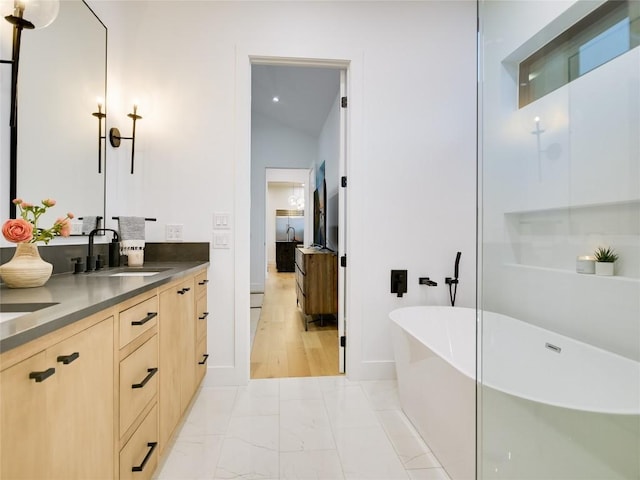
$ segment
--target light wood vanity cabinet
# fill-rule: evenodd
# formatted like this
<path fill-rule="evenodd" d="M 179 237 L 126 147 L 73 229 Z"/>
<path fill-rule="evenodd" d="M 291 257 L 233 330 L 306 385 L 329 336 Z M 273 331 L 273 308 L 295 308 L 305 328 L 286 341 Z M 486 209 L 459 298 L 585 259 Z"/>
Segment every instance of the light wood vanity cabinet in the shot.
<path fill-rule="evenodd" d="M 1 449 L 0 478 L 5 479 L 35 479 L 114 478 L 114 420 L 113 409 L 114 387 L 114 324 L 112 316 L 106 318 L 96 315 L 2 354 L 2 371 L 0 375 L 0 441 Z"/>
<path fill-rule="evenodd" d="M 164 449 L 185 412 L 206 370 L 207 273 L 204 268 L 196 274 L 149 291 L 0 355 L 0 476 L 1 480 L 26 479 L 148 479 L 152 477 Z"/>

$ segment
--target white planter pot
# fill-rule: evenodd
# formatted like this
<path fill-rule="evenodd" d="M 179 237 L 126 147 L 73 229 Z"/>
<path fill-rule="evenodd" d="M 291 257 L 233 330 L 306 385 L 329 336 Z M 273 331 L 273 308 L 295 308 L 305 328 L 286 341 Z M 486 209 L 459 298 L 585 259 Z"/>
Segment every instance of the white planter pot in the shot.
<path fill-rule="evenodd" d="M 614 262 L 596 262 L 595 269 L 595 271 L 596 275 L 609 276 L 613 276 L 614 274 Z"/>

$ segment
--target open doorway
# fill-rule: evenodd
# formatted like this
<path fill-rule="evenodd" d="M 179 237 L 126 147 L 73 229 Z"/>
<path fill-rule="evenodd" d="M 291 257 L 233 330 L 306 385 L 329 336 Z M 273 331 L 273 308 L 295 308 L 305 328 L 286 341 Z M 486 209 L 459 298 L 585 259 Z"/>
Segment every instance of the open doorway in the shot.
<path fill-rule="evenodd" d="M 338 270 L 339 238 L 339 175 L 343 168 L 341 164 L 343 116 L 340 111 L 341 84 L 344 80 L 344 71 L 337 67 L 293 66 L 289 61 L 287 65 L 252 64 L 251 154 L 251 271 L 252 317 L 260 322 L 251 335 L 251 378 L 298 376 L 333 375 L 344 372 L 343 351 L 340 347 L 340 334 L 337 298 L 339 294 L 337 278 L 314 288 L 315 292 L 335 291 L 334 315 L 305 315 L 305 303 L 295 271 L 288 267 L 278 269 L 276 246 L 290 248 L 293 242 L 295 250 L 327 253 Z M 279 240 L 290 245 L 276 245 L 277 210 L 281 210 L 290 237 Z M 304 205 L 303 235 L 292 225 L 293 220 L 286 210 L 297 210 L 300 204 Z M 319 237 L 317 220 L 318 192 L 322 192 L 324 224 Z M 306 180 L 295 177 L 295 173 L 305 172 Z M 316 184 L 320 171 L 322 175 L 321 190 Z M 283 204 L 274 209 L 276 196 Z M 271 189 L 281 192 L 270 197 Z M 318 245 L 318 238 L 322 238 L 324 243 Z"/>

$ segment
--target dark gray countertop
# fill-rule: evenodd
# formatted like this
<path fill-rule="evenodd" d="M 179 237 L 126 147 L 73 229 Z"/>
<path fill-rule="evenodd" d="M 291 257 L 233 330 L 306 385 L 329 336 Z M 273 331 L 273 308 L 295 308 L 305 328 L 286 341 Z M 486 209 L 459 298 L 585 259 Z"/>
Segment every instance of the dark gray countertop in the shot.
<path fill-rule="evenodd" d="M 0 289 L 0 304 L 33 303 L 43 303 L 54 302 L 58 304 L 0 323 L 0 352 L 7 351 L 90 315 L 115 305 L 135 296 L 175 280 L 188 276 L 209 265 L 209 262 L 197 261 L 195 262 L 145 262 L 143 270 L 162 269 L 159 273 L 150 276 L 132 277 L 113 277 L 108 274 L 121 269 L 104 269 L 97 272 L 77 274 L 66 273 L 52 276 L 44 286 L 35 288 L 11 289 L 3 285 Z"/>

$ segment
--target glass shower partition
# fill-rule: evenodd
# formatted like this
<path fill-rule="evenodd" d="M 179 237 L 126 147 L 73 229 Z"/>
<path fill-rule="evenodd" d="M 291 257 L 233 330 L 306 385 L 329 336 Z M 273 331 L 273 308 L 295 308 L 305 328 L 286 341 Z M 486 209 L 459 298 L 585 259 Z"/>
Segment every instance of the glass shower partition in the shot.
<path fill-rule="evenodd" d="M 638 38 L 638 1 L 627 2 L 628 19 L 617 20 L 613 46 L 611 25 L 592 26 L 585 19 L 604 2 L 586 1 L 479 1 L 479 225 L 478 314 L 477 477 L 485 479 L 640 479 L 640 49 L 632 42 L 621 48 L 619 28 L 626 28 L 628 37 Z M 595 273 L 594 252 L 600 247 L 613 249 L 618 256 L 612 277 Z M 549 89 L 541 84 L 576 71 L 576 62 L 590 67 Z M 521 101 L 520 95 L 529 88 L 540 92 L 533 101 Z M 539 55 L 524 75 L 519 66 L 533 55 Z"/>

